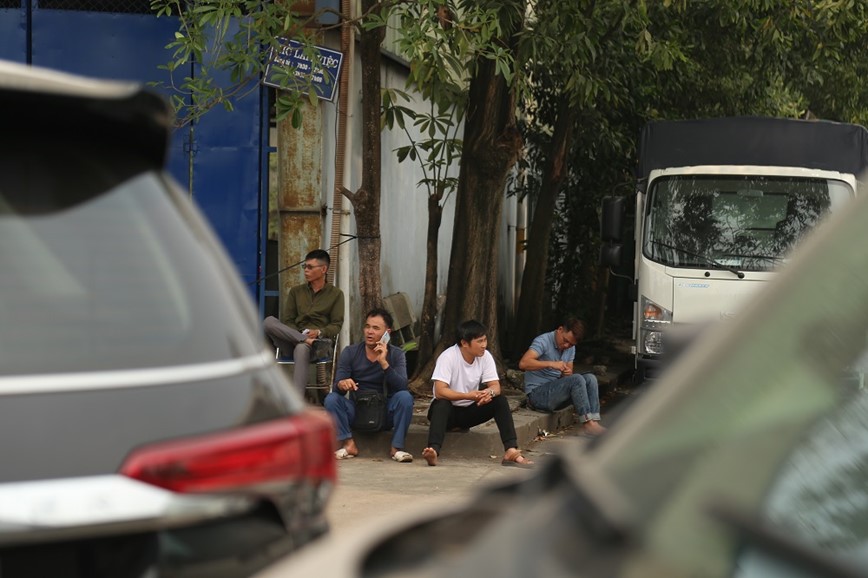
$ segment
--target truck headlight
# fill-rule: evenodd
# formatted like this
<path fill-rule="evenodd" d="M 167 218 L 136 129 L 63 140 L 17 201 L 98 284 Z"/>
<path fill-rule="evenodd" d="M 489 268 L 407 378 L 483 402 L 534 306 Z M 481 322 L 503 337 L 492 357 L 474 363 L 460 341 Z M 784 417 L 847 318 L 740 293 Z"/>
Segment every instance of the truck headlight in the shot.
<path fill-rule="evenodd" d="M 640 343 L 641 353 L 660 355 L 664 352 L 663 333 L 672 323 L 672 312 L 660 306 L 643 295 L 640 301 L 641 309 L 640 332 Z"/>

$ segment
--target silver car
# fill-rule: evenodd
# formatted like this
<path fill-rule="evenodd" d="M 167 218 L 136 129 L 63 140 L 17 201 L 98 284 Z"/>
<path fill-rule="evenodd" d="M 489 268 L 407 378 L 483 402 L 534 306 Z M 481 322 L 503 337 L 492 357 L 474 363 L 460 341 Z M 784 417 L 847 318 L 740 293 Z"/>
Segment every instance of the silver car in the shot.
<path fill-rule="evenodd" d="M 288 384 L 266 347 L 251 299 L 216 239 L 189 198 L 163 170 L 171 119 L 165 101 L 137 85 L 97 81 L 0 61 L 0 403 L 0 575 L 76 577 L 246 576 L 328 531 L 323 507 L 335 482 L 332 425 L 322 412 L 311 412 Z"/>

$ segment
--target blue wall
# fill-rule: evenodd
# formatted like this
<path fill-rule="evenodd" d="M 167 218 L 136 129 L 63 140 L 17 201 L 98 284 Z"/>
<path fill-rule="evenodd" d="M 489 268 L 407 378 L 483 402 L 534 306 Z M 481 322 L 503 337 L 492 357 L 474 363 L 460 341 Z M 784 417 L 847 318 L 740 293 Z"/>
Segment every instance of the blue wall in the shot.
<path fill-rule="evenodd" d="M 193 125 L 176 129 L 171 142 L 168 169 L 178 181 L 190 190 L 193 198 L 209 220 L 229 253 L 257 304 L 262 302 L 262 288 L 256 283 L 266 234 L 262 229 L 267 174 L 261 174 L 262 156 L 267 147 L 262 90 L 255 87 L 254 91 L 235 103 L 234 112 L 214 109 Z M 38 7 L 36 0 L 23 2 L 17 7 L 11 7 L 12 0 L 0 0 L 0 58 L 102 78 L 165 83 L 168 72 L 158 69 L 171 58 L 165 47 L 173 38 L 177 23 L 176 19 L 142 14 L 44 9 Z M 187 72 L 175 71 L 178 78 L 193 74 L 193 68 Z"/>

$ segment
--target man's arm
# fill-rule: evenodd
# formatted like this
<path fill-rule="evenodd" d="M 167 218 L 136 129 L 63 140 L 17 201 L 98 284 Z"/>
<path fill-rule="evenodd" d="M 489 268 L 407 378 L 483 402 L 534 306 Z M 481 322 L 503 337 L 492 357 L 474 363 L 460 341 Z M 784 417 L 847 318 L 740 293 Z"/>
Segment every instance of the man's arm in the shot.
<path fill-rule="evenodd" d="M 336 337 L 340 331 L 344 320 L 344 296 L 342 291 L 338 289 L 338 294 L 329 313 L 329 322 L 326 326 L 322 328 L 320 335 L 317 337 L 323 337 L 332 339 Z"/>
<path fill-rule="evenodd" d="M 539 360 L 540 353 L 530 347 L 525 353 L 520 360 L 518 365 L 520 370 L 527 371 L 536 371 L 551 368 L 568 375 L 572 373 L 572 362 Z"/>
<path fill-rule="evenodd" d="M 434 379 L 434 397 L 437 399 L 444 399 L 450 401 L 457 401 L 463 399 L 470 399 L 482 405 L 487 402 L 491 401 L 491 393 L 477 389 L 466 393 L 462 393 L 449 387 L 447 382 Z M 497 384 L 497 391 L 500 392 L 500 384 Z"/>
<path fill-rule="evenodd" d="M 339 357 L 338 364 L 335 374 L 332 390 L 338 393 L 343 393 L 350 390 L 357 390 L 356 382 L 352 378 L 352 346 L 343 349 Z"/>
<path fill-rule="evenodd" d="M 406 366 L 406 358 L 403 350 L 397 347 L 389 346 L 384 344 L 388 352 L 385 357 L 386 367 L 384 370 L 386 383 L 392 394 L 408 389 L 408 380 Z"/>
<path fill-rule="evenodd" d="M 298 309 L 297 296 L 295 292 L 295 287 L 289 289 L 285 303 L 284 312 L 285 318 L 284 323 L 288 326 L 298 331 L 301 331 L 296 322 L 298 315 Z"/>
<path fill-rule="evenodd" d="M 491 392 L 492 397 L 502 394 L 501 386 L 499 381 L 491 381 L 483 384 L 484 389 L 482 390 L 486 393 Z"/>

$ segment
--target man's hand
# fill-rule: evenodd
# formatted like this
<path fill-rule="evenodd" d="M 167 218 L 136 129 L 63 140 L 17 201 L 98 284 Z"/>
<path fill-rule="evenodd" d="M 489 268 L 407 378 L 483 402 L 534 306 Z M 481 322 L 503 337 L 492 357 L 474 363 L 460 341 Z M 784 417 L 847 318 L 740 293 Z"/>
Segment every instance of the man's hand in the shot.
<path fill-rule="evenodd" d="M 318 329 L 308 329 L 307 332 L 307 336 L 310 338 L 316 339 L 320 337 L 322 332 Z"/>
<path fill-rule="evenodd" d="M 359 389 L 355 381 L 351 378 L 347 378 L 342 380 L 338 382 L 337 386 L 340 391 L 354 391 Z"/>
<path fill-rule="evenodd" d="M 388 345 L 381 341 L 376 343 L 374 347 L 374 351 L 376 354 L 376 361 L 380 364 L 382 369 L 385 371 L 389 366 L 387 359 Z"/>
<path fill-rule="evenodd" d="M 493 400 L 496 395 L 493 389 L 489 388 L 473 392 L 476 401 L 476 405 L 481 406 L 485 405 L 489 403 Z"/>
<path fill-rule="evenodd" d="M 572 375 L 572 370 L 568 362 L 560 361 L 552 361 L 552 368 L 560 372 L 562 376 Z"/>

